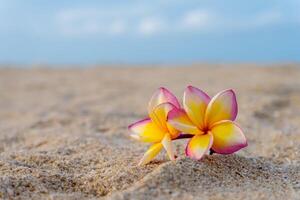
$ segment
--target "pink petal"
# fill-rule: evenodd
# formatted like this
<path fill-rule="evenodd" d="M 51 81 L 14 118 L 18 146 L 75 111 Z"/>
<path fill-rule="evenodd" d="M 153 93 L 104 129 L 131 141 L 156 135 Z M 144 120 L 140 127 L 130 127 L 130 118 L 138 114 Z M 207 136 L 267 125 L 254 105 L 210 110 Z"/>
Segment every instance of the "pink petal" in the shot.
<path fill-rule="evenodd" d="M 224 120 L 216 124 L 212 127 L 211 132 L 212 133 L 214 138 L 214 142 L 212 148 L 215 152 L 222 154 L 230 154 L 235 152 L 247 146 L 247 140 L 239 126 L 233 122 L 228 120 Z"/>
<path fill-rule="evenodd" d="M 187 134 L 203 134 L 203 132 L 196 126 L 193 123 L 188 117 L 184 110 L 180 109 L 174 109 L 168 113 L 168 123 L 180 131 Z"/>
<path fill-rule="evenodd" d="M 222 120 L 230 120 L 234 121 L 236 118 L 238 110 L 236 96 L 233 90 L 226 90 L 219 93 L 213 97 L 207 107 L 207 109 L 205 115 L 205 123 L 211 127 L 213 124 Z"/>
<path fill-rule="evenodd" d="M 197 88 L 192 86 L 188 86 L 185 91 L 184 93 L 183 100 L 183 106 L 188 116 L 194 124 L 196 124 L 199 128 L 204 127 L 204 119 L 205 113 L 207 106 L 210 101 L 210 97 L 204 92 L 201 90 Z"/>
<path fill-rule="evenodd" d="M 213 136 L 209 133 L 202 135 L 195 135 L 188 143 L 186 149 L 186 155 L 193 159 L 200 160 L 208 151 L 211 147 L 213 143 Z"/>
<path fill-rule="evenodd" d="M 161 150 L 163 146 L 161 143 L 155 143 L 157 144 L 153 144 L 147 151 L 143 156 L 138 165 L 140 165 L 138 166 L 144 165 L 150 162 Z"/>
<path fill-rule="evenodd" d="M 151 121 L 151 119 L 147 118 L 146 119 L 139 121 L 129 126 L 128 129 L 132 132 L 131 137 L 140 141 L 145 142 L 155 143 L 161 141 L 165 134 L 165 132 L 160 129 L 156 124 Z"/>
<path fill-rule="evenodd" d="M 168 155 L 170 160 L 175 160 L 175 158 L 172 146 L 171 139 L 170 135 L 169 134 L 165 134 L 165 136 L 162 141 L 163 142 L 161 142 L 163 146 L 167 152 Z"/>
<path fill-rule="evenodd" d="M 174 109 L 178 109 L 172 104 L 167 102 L 168 103 L 164 103 L 160 104 L 154 108 L 150 116 L 150 117 L 152 120 L 154 122 L 163 130 L 166 132 L 169 132 L 167 121 L 167 116 L 170 111 Z"/>
<path fill-rule="evenodd" d="M 155 92 L 151 98 L 149 103 L 148 105 L 148 109 L 149 115 L 153 110 L 154 108 L 160 104 L 168 102 L 172 104 L 178 108 L 180 108 L 180 105 L 176 97 L 170 91 L 165 88 L 161 87 Z"/>

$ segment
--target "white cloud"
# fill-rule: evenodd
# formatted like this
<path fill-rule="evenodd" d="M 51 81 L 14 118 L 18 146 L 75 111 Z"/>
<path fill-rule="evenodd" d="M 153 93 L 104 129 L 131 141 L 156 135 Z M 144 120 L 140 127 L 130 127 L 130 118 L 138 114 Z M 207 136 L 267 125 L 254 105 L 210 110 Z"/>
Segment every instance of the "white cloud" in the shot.
<path fill-rule="evenodd" d="M 212 22 L 212 14 L 207 11 L 203 10 L 190 10 L 192 11 L 188 11 L 183 17 L 182 22 L 183 28 L 194 29 L 200 29 L 205 27 L 211 24 Z"/>
<path fill-rule="evenodd" d="M 237 31 L 253 29 L 276 24 L 281 22 L 283 18 L 282 13 L 276 10 L 269 10 L 250 15 L 240 16 L 236 16 L 231 14 L 229 15 L 224 13 L 218 12 L 219 13 L 206 10 L 191 10 L 186 13 L 183 18 L 182 23 L 184 28 L 190 29 L 194 31 L 216 31 L 220 30 L 225 31 Z"/>
<path fill-rule="evenodd" d="M 241 16 L 243 17 L 232 16 L 231 18 L 227 18 L 223 16 L 219 16 L 218 18 L 219 24 L 223 24 L 222 30 L 225 31 L 245 31 L 259 29 L 263 27 L 267 27 L 273 25 L 281 23 L 283 19 L 282 13 L 278 11 L 272 10 L 268 10 L 266 11 L 259 12 L 251 15 Z"/>
<path fill-rule="evenodd" d="M 76 36 L 101 34 L 112 35 L 120 34 L 124 33 L 127 28 L 127 24 L 126 23 L 117 12 L 111 12 L 92 9 L 70 9 L 68 10 L 64 10 L 60 12 L 56 16 L 56 20 L 60 31 L 64 34 L 68 36 Z"/>
<path fill-rule="evenodd" d="M 61 33 L 67 36 L 79 36 L 102 35 L 111 36 L 129 34 L 144 36 L 152 36 L 160 34 L 171 33 L 200 32 L 239 31 L 243 31 L 251 29 L 257 29 L 266 26 L 273 25 L 282 21 L 284 16 L 280 11 L 274 10 L 269 10 L 250 15 L 242 15 L 230 13 L 225 13 L 217 10 L 203 9 L 187 9 L 177 15 L 172 17 L 169 13 L 165 13 L 153 10 L 148 10 L 141 7 L 132 5 L 130 8 L 122 8 L 108 9 L 84 8 L 68 9 L 60 11 L 56 16 L 56 22 Z"/>
<path fill-rule="evenodd" d="M 125 33 L 126 29 L 126 23 L 124 21 L 120 20 L 117 20 L 113 22 L 112 23 L 109 28 L 111 33 L 114 34 L 120 34 Z"/>
<path fill-rule="evenodd" d="M 138 26 L 138 32 L 145 35 L 150 35 L 158 33 L 163 31 L 166 30 L 166 25 L 162 18 L 154 17 L 156 18 L 145 18 L 141 20 Z"/>
<path fill-rule="evenodd" d="M 67 36 L 85 36 L 101 34 L 107 35 L 109 36 L 125 34 L 134 34 L 144 36 L 149 36 L 171 32 L 180 32 L 198 30 L 210 24 L 211 16 L 209 12 L 202 10 L 193 10 L 185 12 L 183 15 L 173 18 L 167 15 L 156 15 L 154 11 L 146 12 L 142 9 L 131 13 L 132 10 L 103 10 L 99 10 L 92 8 L 77 8 L 75 9 L 68 9 L 58 12 L 56 16 L 56 23 L 61 33 Z"/>
<path fill-rule="evenodd" d="M 259 13 L 255 16 L 253 21 L 253 25 L 258 26 L 263 26 L 275 24 L 281 21 L 282 17 L 282 16 L 281 12 L 273 10 L 268 10 L 270 11 L 266 11 Z"/>

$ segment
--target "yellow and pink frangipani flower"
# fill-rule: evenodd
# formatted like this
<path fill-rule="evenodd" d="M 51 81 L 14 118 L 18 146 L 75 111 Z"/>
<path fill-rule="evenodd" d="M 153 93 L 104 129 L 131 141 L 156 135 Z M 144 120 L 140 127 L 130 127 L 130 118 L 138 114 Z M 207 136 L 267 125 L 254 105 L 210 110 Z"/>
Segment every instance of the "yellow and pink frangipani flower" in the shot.
<path fill-rule="evenodd" d="M 132 132 L 131 137 L 137 140 L 142 142 L 151 143 L 150 147 L 139 162 L 139 165 L 144 165 L 151 161 L 163 148 L 166 150 L 170 160 L 174 160 L 175 158 L 173 150 L 171 144 L 171 140 L 177 138 L 179 134 L 179 131 L 175 129 L 167 122 L 167 118 L 168 114 L 171 110 L 177 110 L 181 107 L 177 99 L 171 92 L 166 89 L 161 87 L 154 93 L 149 103 L 148 107 L 148 111 L 149 117 L 133 124 L 128 127 L 131 132 Z"/>
<path fill-rule="evenodd" d="M 233 153 L 247 146 L 247 140 L 239 126 L 234 121 L 236 118 L 238 111 L 237 103 L 235 93 L 231 90 L 226 90 L 219 93 L 212 98 L 209 97 L 206 93 L 199 89 L 189 85 L 184 92 L 183 101 L 183 110 L 174 109 L 169 112 L 167 122 L 179 131 L 183 133 L 192 135 L 192 137 L 189 141 L 186 147 L 186 155 L 194 159 L 198 160 L 211 150 L 214 152 L 221 154 L 228 154 Z"/>

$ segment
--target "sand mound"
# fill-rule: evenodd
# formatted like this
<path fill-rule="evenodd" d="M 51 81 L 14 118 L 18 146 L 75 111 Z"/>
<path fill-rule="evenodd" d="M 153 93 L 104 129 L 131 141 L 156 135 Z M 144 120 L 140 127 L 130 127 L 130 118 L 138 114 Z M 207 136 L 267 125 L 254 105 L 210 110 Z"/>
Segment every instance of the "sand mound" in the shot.
<path fill-rule="evenodd" d="M 80 194 L 79 196 L 91 197 L 95 196 L 99 197 L 104 196 L 109 192 L 124 189 L 151 171 L 159 164 L 153 164 L 145 168 L 136 167 L 136 162 L 133 158 L 134 153 L 128 149 L 121 149 L 115 150 L 106 145 L 103 145 L 90 139 L 85 141 L 84 139 L 77 143 L 74 141 L 74 145 L 54 151 L 28 152 L 29 151 L 12 154 L 8 157 L 2 157 L 0 161 L 0 193 L 2 197 L 13 196 L 26 198 L 53 197 L 57 194 L 75 195 Z"/>
<path fill-rule="evenodd" d="M 278 165 L 263 158 L 247 158 L 234 155 L 223 156 L 219 155 L 215 155 L 204 158 L 201 162 L 196 162 L 187 158 L 177 160 L 175 163 L 169 162 L 162 165 L 133 186 L 125 191 L 118 194 L 113 195 L 112 199 L 203 199 L 292 199 L 296 199 L 297 195 L 296 190 L 299 189 L 300 172 L 298 166 L 291 167 L 292 170 L 287 166 Z"/>

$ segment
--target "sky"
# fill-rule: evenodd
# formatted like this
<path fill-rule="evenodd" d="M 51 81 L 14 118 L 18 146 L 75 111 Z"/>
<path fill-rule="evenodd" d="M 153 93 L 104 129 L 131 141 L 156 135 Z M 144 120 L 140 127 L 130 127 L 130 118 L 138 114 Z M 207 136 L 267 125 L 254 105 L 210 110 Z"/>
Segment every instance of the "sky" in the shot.
<path fill-rule="evenodd" d="M 249 1 L 233 0 L 160 0 L 113 0 L 107 1 L 97 0 L 93 1 L 65 0 L 54 1 L 30 0 L 0 0 L 0 63 L 10 63 L 33 64 L 39 63 L 58 64 L 137 63 L 176 63 L 211 62 L 300 62 L 300 0 L 253 0 Z"/>

